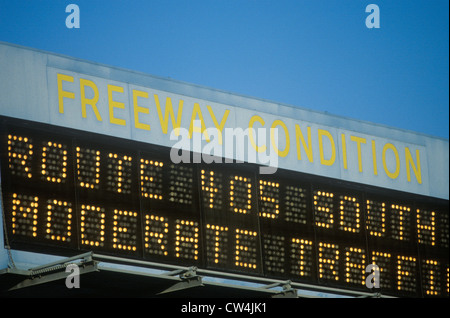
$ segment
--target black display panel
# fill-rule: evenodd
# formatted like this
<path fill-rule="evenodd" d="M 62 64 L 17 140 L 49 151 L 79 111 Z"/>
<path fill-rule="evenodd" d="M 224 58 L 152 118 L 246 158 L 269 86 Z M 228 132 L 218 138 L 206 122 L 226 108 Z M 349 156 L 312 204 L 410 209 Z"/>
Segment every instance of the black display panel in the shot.
<path fill-rule="evenodd" d="M 273 175 L 260 175 L 258 166 L 246 163 L 198 164 L 171 163 L 169 148 L 15 119 L 0 117 L 0 134 L 2 195 L 8 239 L 12 248 L 40 252 L 70 255 L 87 251 L 145 260 L 281 279 L 310 284 L 362 291 L 379 291 L 385 294 L 410 297 L 449 297 L 449 203 L 444 200 L 346 182 L 280 169 Z M 368 289 L 366 267 L 371 264 L 377 265 L 378 270 L 373 289 Z"/>

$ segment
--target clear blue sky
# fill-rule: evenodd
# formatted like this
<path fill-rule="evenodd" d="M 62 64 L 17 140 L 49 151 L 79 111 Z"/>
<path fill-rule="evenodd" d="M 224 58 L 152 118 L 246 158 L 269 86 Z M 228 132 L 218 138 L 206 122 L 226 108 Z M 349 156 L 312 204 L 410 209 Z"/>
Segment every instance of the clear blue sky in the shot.
<path fill-rule="evenodd" d="M 297 0 L 293 1 L 235 0 L 79 0 L 0 0 L 0 40 L 98 62 L 246 95 L 410 130 L 445 138 L 449 135 L 449 0 L 423 0 L 417 1 L 395 0 Z M 380 29 L 368 29 L 365 24 L 366 5 L 376 3 L 380 9 Z M 66 29 L 66 5 L 77 3 L 80 9 L 80 29 Z"/>

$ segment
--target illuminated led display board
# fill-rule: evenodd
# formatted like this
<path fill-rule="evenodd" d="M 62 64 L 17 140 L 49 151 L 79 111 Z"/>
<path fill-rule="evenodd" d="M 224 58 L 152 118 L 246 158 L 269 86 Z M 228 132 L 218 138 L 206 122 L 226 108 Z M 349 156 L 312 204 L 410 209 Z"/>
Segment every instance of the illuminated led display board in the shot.
<path fill-rule="evenodd" d="M 124 139 L 6 117 L 0 117 L 1 176 L 7 235 L 12 248 L 62 254 L 70 254 L 89 251 L 160 262 L 195 266 L 221 271 L 226 271 L 345 289 L 366 291 L 366 265 L 375 264 L 379 269 L 379 292 L 400 296 L 449 297 L 449 200 L 440 199 L 280 169 L 274 174 L 261 174 L 258 165 L 248 163 L 222 164 L 174 164 L 169 157 L 170 148 Z"/>
<path fill-rule="evenodd" d="M 236 94 L 82 60 L 0 42 L 0 115 L 115 137 L 171 148 L 176 142 L 172 133 L 179 129 L 191 134 L 201 130 L 203 137 L 199 152 L 208 148 L 218 152 L 218 157 L 236 159 L 263 166 L 268 165 L 282 169 L 448 200 L 449 196 L 449 145 L 448 140 L 399 129 L 265 100 Z M 230 136 L 245 137 L 245 145 L 236 151 L 228 151 Z"/>

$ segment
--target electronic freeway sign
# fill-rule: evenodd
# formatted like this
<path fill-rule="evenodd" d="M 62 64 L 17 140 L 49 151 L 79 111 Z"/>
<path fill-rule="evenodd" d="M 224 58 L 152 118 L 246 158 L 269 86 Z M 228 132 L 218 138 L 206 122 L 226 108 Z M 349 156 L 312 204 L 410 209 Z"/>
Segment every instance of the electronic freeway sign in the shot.
<path fill-rule="evenodd" d="M 47 125 L 1 117 L 0 135 L 2 190 L 7 234 L 12 248 L 50 253 L 67 254 L 90 251 L 158 262 L 197 266 L 210 269 L 281 279 L 310 284 L 366 291 L 366 265 L 375 264 L 379 269 L 379 281 L 372 281 L 382 293 L 400 296 L 449 297 L 449 208 L 448 201 L 304 174 L 280 169 L 274 175 L 261 175 L 257 166 L 248 164 L 173 164 L 169 156 L 169 148 Z"/>

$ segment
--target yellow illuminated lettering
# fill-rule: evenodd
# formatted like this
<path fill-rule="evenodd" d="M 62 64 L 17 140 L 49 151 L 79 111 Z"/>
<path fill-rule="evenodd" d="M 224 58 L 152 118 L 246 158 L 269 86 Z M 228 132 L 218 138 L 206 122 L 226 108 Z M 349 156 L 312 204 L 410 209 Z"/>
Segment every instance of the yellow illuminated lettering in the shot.
<path fill-rule="evenodd" d="M 365 283 L 365 251 L 360 248 L 350 247 L 346 247 L 345 250 L 346 263 L 345 264 L 345 278 L 346 282 L 359 285 L 364 285 Z"/>
<path fill-rule="evenodd" d="M 400 162 L 398 152 L 394 145 L 390 143 L 388 143 L 384 145 L 382 153 L 383 166 L 386 173 L 391 179 L 395 179 L 398 177 L 400 170 Z M 396 167 L 394 172 L 390 172 L 387 167 L 386 156 L 386 151 L 390 149 L 391 150 L 392 150 L 395 156 L 396 163 Z"/>
<path fill-rule="evenodd" d="M 257 235 L 257 232 L 246 230 L 236 229 L 236 233 L 235 238 L 236 238 L 235 253 L 235 265 L 238 267 L 242 267 L 252 269 L 257 269 L 256 258 L 256 250 L 253 246 Z"/>
<path fill-rule="evenodd" d="M 218 122 L 215 116 L 211 107 L 212 106 L 207 105 L 207 108 L 210 114 L 215 126 L 220 133 L 219 136 L 219 144 L 222 144 L 222 132 L 227 119 L 230 112 L 228 109 L 226 110 L 221 120 L 220 125 Z"/>
<path fill-rule="evenodd" d="M 122 93 L 124 92 L 124 88 L 120 86 L 108 85 L 108 92 L 109 112 L 110 122 L 114 124 L 125 126 L 126 126 L 126 121 L 123 119 L 115 118 L 114 115 L 114 108 L 125 109 L 125 104 L 121 102 L 114 101 L 112 95 L 113 92 L 117 92 Z"/>
<path fill-rule="evenodd" d="M 9 134 L 8 137 L 8 157 L 9 167 L 11 174 L 23 177 L 32 178 L 32 169 L 33 147 L 31 140 L 27 137 L 18 136 Z"/>
<path fill-rule="evenodd" d="M 249 122 L 249 136 L 250 142 L 252 146 L 256 151 L 261 153 L 266 151 L 266 145 L 260 146 L 256 145 L 256 144 L 253 133 L 253 126 L 255 122 L 258 122 L 262 124 L 263 127 L 265 124 L 265 122 L 260 116 L 256 115 L 252 117 Z"/>
<path fill-rule="evenodd" d="M 251 194 L 252 190 L 251 189 L 251 182 L 250 178 L 239 176 L 234 176 L 230 181 L 230 191 L 229 195 L 230 199 L 230 208 L 236 213 L 241 213 L 245 214 L 250 212 L 252 207 Z M 243 192 L 238 193 L 239 190 Z"/>
<path fill-rule="evenodd" d="M 391 279 L 389 278 L 394 272 L 390 274 L 390 265 L 392 261 L 392 256 L 390 253 L 379 251 L 372 251 L 370 264 L 374 265 L 379 268 L 374 272 L 378 273 L 373 277 L 373 282 L 374 286 L 377 286 L 381 288 L 385 287 L 390 288 L 391 284 Z M 381 279 L 382 276 L 386 279 Z"/>
<path fill-rule="evenodd" d="M 266 218 L 270 218 L 274 219 L 278 217 L 280 210 L 279 201 L 278 197 L 280 184 L 276 182 L 272 182 L 263 180 L 259 180 L 259 188 L 260 198 L 261 202 L 259 215 Z"/>
<path fill-rule="evenodd" d="M 82 113 L 82 117 L 87 118 L 86 105 L 90 105 L 92 108 L 98 121 L 102 121 L 102 119 L 99 113 L 96 105 L 98 101 L 99 97 L 99 94 L 98 89 L 94 82 L 89 80 L 80 78 L 80 89 L 81 99 Z M 90 87 L 93 91 L 94 93 L 94 97 L 90 99 L 86 98 L 86 94 L 85 89 L 86 86 Z"/>
<path fill-rule="evenodd" d="M 372 200 L 366 200 L 366 209 L 367 213 L 366 228 L 371 236 L 376 236 L 381 237 L 385 235 L 386 229 L 386 205 L 384 202 L 380 202 Z"/>
<path fill-rule="evenodd" d="M 131 173 L 132 157 L 125 155 L 119 155 L 115 153 L 108 153 L 108 160 L 109 161 L 108 168 L 108 174 L 109 174 L 107 183 L 108 189 L 115 192 L 128 194 L 131 190 Z"/>
<path fill-rule="evenodd" d="M 113 217 L 113 248 L 118 249 L 130 251 L 135 251 L 137 250 L 136 246 L 137 214 L 136 212 L 120 210 L 115 209 Z"/>
<path fill-rule="evenodd" d="M 309 161 L 313 162 L 312 142 L 311 141 L 311 127 L 307 126 L 307 133 L 308 143 L 306 143 L 305 139 L 298 124 L 295 125 L 296 133 L 297 153 L 298 160 L 301 160 L 300 142 L 300 140 L 302 144 Z"/>
<path fill-rule="evenodd" d="M 341 134 L 342 145 L 343 159 L 343 167 L 344 169 L 348 169 L 347 154 L 346 143 L 345 134 Z"/>
<path fill-rule="evenodd" d="M 208 133 L 207 133 L 205 124 L 203 116 L 201 110 L 200 106 L 198 103 L 194 103 L 191 119 L 189 131 L 189 138 L 192 138 L 193 131 L 194 132 L 204 133 L 205 138 L 208 142 L 210 141 Z M 201 128 L 199 127 L 194 126 L 194 121 L 196 120 L 197 116 L 199 117 L 201 124 Z"/>
<path fill-rule="evenodd" d="M 339 228 L 345 231 L 356 233 L 359 233 L 360 229 L 360 221 L 361 215 L 360 206 L 357 198 L 345 195 L 340 195 L 340 208 L 339 206 L 340 214 L 340 219 Z"/>
<path fill-rule="evenodd" d="M 332 280 L 339 281 L 339 246 L 336 244 L 334 244 L 319 242 L 318 255 L 319 274 L 319 278 Z"/>
<path fill-rule="evenodd" d="M 376 156 L 376 147 L 375 140 L 372 140 L 372 151 L 373 165 L 373 169 L 374 175 L 378 175 L 377 161 Z"/>
<path fill-rule="evenodd" d="M 417 230 L 418 242 L 422 244 L 426 244 L 434 246 L 436 238 L 436 212 L 432 211 L 428 211 L 419 209 L 416 209 L 417 215 Z"/>
<path fill-rule="evenodd" d="M 315 221 L 316 226 L 327 228 L 332 228 L 334 223 L 333 207 L 334 209 L 333 200 L 334 195 L 333 193 L 317 190 L 314 194 L 313 198 Z"/>
<path fill-rule="evenodd" d="M 427 295 L 435 296 L 439 296 L 441 294 L 440 273 L 440 263 L 435 260 L 428 259 L 426 260 L 422 260 L 422 265 L 423 285 L 422 287 Z"/>
<path fill-rule="evenodd" d="M 178 259 L 180 257 L 189 259 L 198 260 L 199 255 L 199 232 L 198 223 L 193 221 L 183 220 L 176 220 L 176 226 L 175 255 Z"/>
<path fill-rule="evenodd" d="M 304 239 L 292 238 L 291 243 L 291 248 L 293 255 L 292 255 L 295 260 L 296 265 L 295 268 L 296 269 L 295 273 L 300 276 L 311 276 L 311 266 L 312 246 L 313 242 L 309 240 Z"/>
<path fill-rule="evenodd" d="M 163 162 L 155 160 L 150 160 L 142 158 L 140 160 L 140 177 L 141 195 L 147 198 L 159 200 L 163 200 L 162 191 L 162 172 Z"/>
<path fill-rule="evenodd" d="M 80 226 L 80 230 L 81 244 L 93 247 L 103 247 L 105 240 L 105 209 L 101 207 L 85 204 L 81 204 Z"/>
<path fill-rule="evenodd" d="M 11 219 L 12 234 L 22 235 L 27 236 L 36 237 L 38 232 L 37 233 L 38 205 L 38 197 L 31 196 L 14 193 L 12 194 Z"/>
<path fill-rule="evenodd" d="M 167 219 L 163 217 L 152 215 L 146 215 L 145 218 L 144 245 L 148 252 L 152 254 L 157 254 L 167 256 L 168 254 L 167 246 L 168 242 L 168 230 L 169 224 Z"/>
<path fill-rule="evenodd" d="M 215 179 L 214 175 L 214 171 L 209 171 L 209 173 L 208 174 L 205 170 L 201 170 L 201 177 L 202 191 L 206 191 L 206 196 L 209 197 L 209 208 L 213 208 L 217 207 L 214 198 L 217 197 L 218 193 L 217 181 Z"/>
<path fill-rule="evenodd" d="M 148 130 L 150 130 L 150 125 L 148 124 L 144 124 L 139 121 L 139 114 L 141 113 L 145 114 L 149 114 L 149 109 L 138 105 L 138 97 L 145 98 L 147 99 L 149 96 L 147 92 L 136 90 L 132 90 L 133 100 L 133 107 L 134 117 L 135 127 L 139 129 Z"/>
<path fill-rule="evenodd" d="M 228 227 L 208 224 L 206 225 L 208 232 L 214 233 L 213 234 L 208 241 L 211 245 L 209 248 L 208 252 L 212 254 L 214 254 L 213 260 L 215 264 L 218 264 L 221 260 L 225 260 L 226 258 L 226 253 L 224 256 L 221 252 L 221 248 L 226 249 L 226 240 L 224 236 L 225 236 L 227 231 L 228 231 Z M 223 245 L 224 247 L 221 246 Z"/>
<path fill-rule="evenodd" d="M 91 149 L 76 147 L 76 158 L 77 168 L 78 184 L 82 187 L 93 189 L 95 188 L 98 189 L 100 182 L 100 150 Z"/>
<path fill-rule="evenodd" d="M 164 117 L 163 116 L 160 104 L 158 95 L 154 93 L 154 98 L 159 118 L 161 124 L 162 132 L 167 135 L 168 130 L 169 116 L 173 127 L 177 136 L 179 135 L 179 129 L 181 125 L 181 121 L 184 101 L 180 99 L 179 102 L 178 113 L 175 121 L 175 116 L 172 104 L 171 98 L 169 97 L 166 98 L 166 104 L 165 108 Z"/>
<path fill-rule="evenodd" d="M 448 265 L 446 270 L 447 272 L 446 287 L 447 287 L 446 291 L 447 289 L 447 294 L 449 294 L 450 284 L 450 269 Z"/>
<path fill-rule="evenodd" d="M 46 235 L 44 236 L 48 239 L 59 241 L 65 241 L 70 242 L 71 238 L 72 230 L 72 211 L 71 204 L 67 202 L 63 201 L 53 200 L 48 200 L 47 203 Z"/>
<path fill-rule="evenodd" d="M 361 143 L 365 144 L 366 143 L 366 139 L 364 138 L 353 136 L 350 137 L 351 140 L 356 142 L 357 144 L 358 165 L 359 172 L 361 172 L 363 171 L 362 166 L 361 145 Z"/>
<path fill-rule="evenodd" d="M 418 148 L 416 151 L 416 156 L 417 166 L 415 165 L 410 151 L 408 147 L 405 147 L 406 166 L 407 168 L 407 178 L 408 182 L 411 182 L 411 171 L 410 173 L 411 168 L 409 167 L 412 167 L 415 176 L 419 184 L 423 183 L 422 182 L 421 175 L 420 154 Z"/>
<path fill-rule="evenodd" d="M 415 266 L 416 268 L 416 258 L 412 257 L 397 255 L 397 290 L 402 291 L 406 291 L 411 292 L 415 291 L 416 279 Z"/>
<path fill-rule="evenodd" d="M 58 95 L 59 107 L 59 111 L 60 113 L 64 113 L 64 98 L 76 99 L 75 98 L 75 94 L 72 92 L 64 91 L 63 88 L 63 81 L 74 83 L 74 78 L 71 76 L 63 74 L 58 73 L 57 76 Z"/>
<path fill-rule="evenodd" d="M 65 182 L 67 177 L 67 167 L 68 163 L 67 156 L 68 153 L 65 145 L 48 141 L 42 148 L 41 171 L 42 178 L 47 181 L 57 183 Z"/>
<path fill-rule="evenodd" d="M 334 164 L 336 155 L 336 152 L 334 140 L 331 134 L 331 133 L 326 130 L 320 129 L 318 129 L 319 144 L 320 156 L 321 164 L 324 165 L 330 166 Z M 327 137 L 330 141 L 331 147 L 331 155 L 330 159 L 325 159 L 324 157 L 323 140 L 323 136 Z"/>
<path fill-rule="evenodd" d="M 290 148 L 290 140 L 289 133 L 287 127 L 283 121 L 279 120 L 275 120 L 272 124 L 270 134 L 272 146 L 276 152 L 278 156 L 282 157 L 286 157 L 288 155 Z M 285 134 L 286 138 L 286 142 L 285 149 L 282 151 L 279 150 L 275 140 L 274 131 L 275 127 L 276 127 L 279 126 L 283 127 Z"/>
<path fill-rule="evenodd" d="M 409 228 L 408 222 L 411 209 L 409 207 L 396 204 L 391 205 L 392 230 L 392 234 L 393 238 L 400 240 L 409 240 L 409 231 L 406 230 Z"/>

